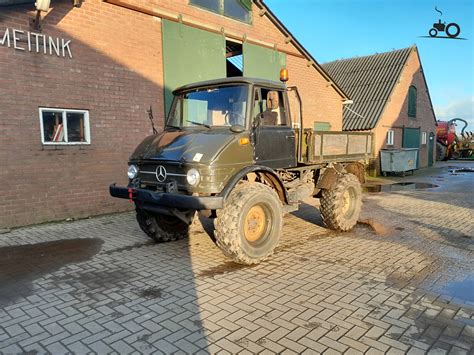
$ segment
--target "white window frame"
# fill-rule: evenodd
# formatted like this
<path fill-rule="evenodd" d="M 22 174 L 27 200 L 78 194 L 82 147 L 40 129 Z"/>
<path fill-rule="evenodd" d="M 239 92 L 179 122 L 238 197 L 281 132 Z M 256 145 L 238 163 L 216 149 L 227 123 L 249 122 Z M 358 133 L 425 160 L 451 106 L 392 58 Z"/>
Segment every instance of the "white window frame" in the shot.
<path fill-rule="evenodd" d="M 41 137 L 41 141 L 43 145 L 90 145 L 90 134 L 89 111 L 87 110 L 70 109 L 62 108 L 57 108 L 39 107 L 39 114 Z M 44 133 L 43 116 L 43 111 L 52 112 L 58 112 L 62 114 L 62 120 L 64 127 L 64 142 L 55 142 L 45 141 Z M 68 142 L 67 125 L 67 113 L 80 113 L 84 115 L 84 142 Z"/>
<path fill-rule="evenodd" d="M 422 133 L 421 139 L 421 143 L 422 145 L 426 145 L 427 143 L 427 133 L 428 132 L 424 131 Z"/>
<path fill-rule="evenodd" d="M 387 132 L 386 144 L 389 145 L 394 145 L 394 133 L 395 133 L 393 129 L 388 129 Z"/>

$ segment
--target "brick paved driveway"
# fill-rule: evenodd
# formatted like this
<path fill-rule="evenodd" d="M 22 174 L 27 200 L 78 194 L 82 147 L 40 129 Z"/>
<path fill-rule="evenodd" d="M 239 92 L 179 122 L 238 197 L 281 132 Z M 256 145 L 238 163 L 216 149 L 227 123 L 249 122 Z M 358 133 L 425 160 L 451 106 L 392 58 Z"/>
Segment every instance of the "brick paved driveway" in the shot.
<path fill-rule="evenodd" d="M 18 229 L 0 236 L 0 352 L 7 353 L 132 353 L 189 352 L 216 353 L 399 353 L 472 353 L 474 340 L 474 313 L 473 174 L 453 175 L 445 168 L 418 174 L 412 179 L 440 184 L 439 189 L 366 195 L 362 218 L 379 232 L 362 223 L 351 233 L 334 233 L 323 228 L 313 200 L 303 205 L 300 211 L 285 217 L 284 236 L 275 256 L 269 261 L 255 267 L 243 267 L 229 262 L 214 245 L 207 234 L 210 223 L 197 221 L 190 240 L 158 245 L 151 243 L 139 229 L 131 213 Z"/>

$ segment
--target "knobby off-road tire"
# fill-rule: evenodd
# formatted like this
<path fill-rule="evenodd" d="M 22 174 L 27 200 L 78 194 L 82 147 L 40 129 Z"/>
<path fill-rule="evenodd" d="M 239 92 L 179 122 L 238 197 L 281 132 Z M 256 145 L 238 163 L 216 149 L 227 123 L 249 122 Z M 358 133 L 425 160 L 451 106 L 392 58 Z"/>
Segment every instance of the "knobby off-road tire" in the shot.
<path fill-rule="evenodd" d="M 283 222 L 282 204 L 274 190 L 267 186 L 259 183 L 251 183 L 245 182 L 237 186 L 226 201 L 223 209 L 218 210 L 215 222 L 215 231 L 216 243 L 223 253 L 237 263 L 249 265 L 258 263 L 269 257 L 277 246 L 281 235 Z"/>
<path fill-rule="evenodd" d="M 362 191 L 360 183 L 357 177 L 351 174 L 345 174 L 339 178 L 336 185 L 331 189 L 324 189 L 320 201 L 320 210 L 324 224 L 331 229 L 339 231 L 350 231 L 356 224 L 361 210 L 362 202 Z"/>
<path fill-rule="evenodd" d="M 446 147 L 441 144 L 442 143 L 437 142 L 436 145 L 436 160 L 441 161 L 445 161 L 447 160 L 446 151 Z"/>
<path fill-rule="evenodd" d="M 136 218 L 141 229 L 151 238 L 157 242 L 170 242 L 188 237 L 189 233 L 189 226 L 185 223 L 176 217 L 164 215 L 157 215 L 149 213 L 137 207 L 136 212 Z"/>

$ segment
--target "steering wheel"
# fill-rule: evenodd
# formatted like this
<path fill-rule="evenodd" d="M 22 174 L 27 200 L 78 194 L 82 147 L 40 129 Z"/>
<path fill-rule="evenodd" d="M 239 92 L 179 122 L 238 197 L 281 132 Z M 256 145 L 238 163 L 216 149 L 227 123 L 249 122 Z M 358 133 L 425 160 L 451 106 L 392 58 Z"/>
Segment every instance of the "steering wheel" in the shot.
<path fill-rule="evenodd" d="M 242 126 L 244 121 L 244 116 L 240 113 L 230 111 L 225 114 L 225 121 L 226 125 L 230 125 L 231 126 L 240 122 L 242 122 Z"/>

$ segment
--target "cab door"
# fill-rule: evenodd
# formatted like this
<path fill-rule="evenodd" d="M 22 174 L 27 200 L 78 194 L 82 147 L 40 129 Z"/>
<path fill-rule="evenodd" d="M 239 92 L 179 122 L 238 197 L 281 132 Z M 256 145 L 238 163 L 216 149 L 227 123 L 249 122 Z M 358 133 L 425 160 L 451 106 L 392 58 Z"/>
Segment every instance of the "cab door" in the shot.
<path fill-rule="evenodd" d="M 266 166 L 273 169 L 293 167 L 296 166 L 295 143 L 295 131 L 291 128 L 290 116 L 288 112 L 286 98 L 283 91 L 263 88 L 256 88 L 254 92 L 253 109 L 251 127 L 254 150 L 254 160 L 256 164 Z"/>

